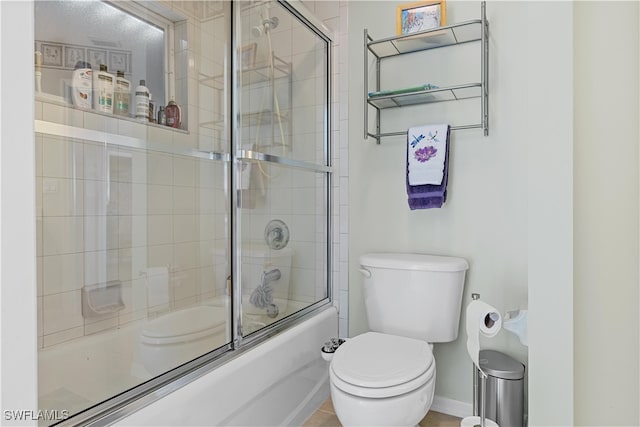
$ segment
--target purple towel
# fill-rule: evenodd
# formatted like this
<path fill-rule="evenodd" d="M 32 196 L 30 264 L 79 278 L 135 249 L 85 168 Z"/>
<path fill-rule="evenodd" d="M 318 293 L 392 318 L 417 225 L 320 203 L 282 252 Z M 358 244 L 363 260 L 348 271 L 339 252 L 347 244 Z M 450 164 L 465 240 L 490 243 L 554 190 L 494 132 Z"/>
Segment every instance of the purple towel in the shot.
<path fill-rule="evenodd" d="M 408 159 L 406 170 L 406 186 L 408 197 L 408 203 L 411 210 L 419 209 L 440 208 L 446 200 L 448 175 L 449 149 L 450 127 L 447 127 L 446 146 L 446 150 L 444 164 L 444 170 L 442 183 L 438 185 L 429 185 L 431 184 L 413 186 L 409 185 L 408 176 Z M 409 147 L 408 142 L 406 147 Z"/>

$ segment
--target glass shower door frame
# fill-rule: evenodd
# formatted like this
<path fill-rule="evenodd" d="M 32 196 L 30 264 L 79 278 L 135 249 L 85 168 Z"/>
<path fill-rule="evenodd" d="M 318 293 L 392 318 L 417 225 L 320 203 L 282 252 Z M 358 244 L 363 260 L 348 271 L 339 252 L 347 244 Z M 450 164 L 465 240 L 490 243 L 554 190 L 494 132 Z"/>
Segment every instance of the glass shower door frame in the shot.
<path fill-rule="evenodd" d="M 232 314 L 231 324 L 232 337 L 231 344 L 233 349 L 248 348 L 304 319 L 308 314 L 332 303 L 333 299 L 333 265 L 334 255 L 332 239 L 333 233 L 333 179 L 331 121 L 333 59 L 332 54 L 332 40 L 326 27 L 319 21 L 313 22 L 292 5 L 291 1 L 273 0 L 324 42 L 326 46 L 326 60 L 325 64 L 326 88 L 324 113 L 324 134 L 323 138 L 324 152 L 323 165 L 241 148 L 239 137 L 241 110 L 239 78 L 241 67 L 240 54 L 234 54 L 231 59 L 231 70 L 230 84 L 233 89 L 231 99 L 231 166 L 232 171 L 230 180 L 231 196 L 231 244 Z M 239 172 L 242 162 L 263 162 L 325 175 L 326 229 L 326 297 L 309 305 L 303 309 L 282 319 L 248 336 L 243 333 L 242 304 L 242 282 L 236 279 L 242 277 L 239 207 Z M 232 52 L 240 52 L 242 47 L 238 42 L 241 38 L 239 33 L 241 29 L 240 10 L 245 1 L 233 1 L 231 13 Z M 293 2 L 305 8 L 300 1 L 294 0 Z"/>
<path fill-rule="evenodd" d="M 94 406 L 57 425 L 104 425 L 114 423 L 212 371 L 272 336 L 308 318 L 311 313 L 328 308 L 333 302 L 332 290 L 334 252 L 332 239 L 333 233 L 333 172 L 331 142 L 332 126 L 330 110 L 332 103 L 332 40 L 320 21 L 311 20 L 286 1 L 276 2 L 306 26 L 316 35 L 326 43 L 326 102 L 324 110 L 324 164 L 318 164 L 265 154 L 256 151 L 239 149 L 238 132 L 238 92 L 235 82 L 238 69 L 238 57 L 234 54 L 240 50 L 235 32 L 236 15 L 239 4 L 233 2 L 231 9 L 231 60 L 230 75 L 228 79 L 231 94 L 226 100 L 231 116 L 230 125 L 230 155 L 223 153 L 209 153 L 207 159 L 226 163 L 226 173 L 230 190 L 230 246 L 229 267 L 232 274 L 231 327 L 231 336 L 227 344 L 186 363 L 176 368 Z M 326 297 L 312 303 L 303 309 L 248 336 L 242 334 L 241 281 L 232 279 L 241 277 L 241 265 L 239 253 L 238 216 L 238 168 L 242 160 L 269 162 L 286 167 L 322 174 L 325 178 L 324 191 L 326 226 Z M 147 149 L 146 144 L 142 143 L 132 148 Z M 171 154 L 175 149 L 167 149 Z M 204 156 L 203 152 L 196 155 Z"/>

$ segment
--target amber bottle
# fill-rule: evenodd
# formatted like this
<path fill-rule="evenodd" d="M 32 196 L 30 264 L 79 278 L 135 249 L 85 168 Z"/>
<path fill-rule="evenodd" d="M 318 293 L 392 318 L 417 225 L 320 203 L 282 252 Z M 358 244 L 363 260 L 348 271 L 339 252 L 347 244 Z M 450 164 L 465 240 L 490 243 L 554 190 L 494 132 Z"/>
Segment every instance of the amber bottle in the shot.
<path fill-rule="evenodd" d="M 168 104 L 165 109 L 166 119 L 166 125 L 175 128 L 181 128 L 181 110 L 177 103 L 172 99 Z"/>

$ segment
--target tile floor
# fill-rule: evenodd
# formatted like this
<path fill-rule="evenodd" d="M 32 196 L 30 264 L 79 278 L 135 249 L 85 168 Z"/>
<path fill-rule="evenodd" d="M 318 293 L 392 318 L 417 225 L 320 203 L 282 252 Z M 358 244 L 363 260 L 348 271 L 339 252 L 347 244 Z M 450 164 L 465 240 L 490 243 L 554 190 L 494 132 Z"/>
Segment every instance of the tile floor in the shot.
<path fill-rule="evenodd" d="M 330 398 L 305 422 L 304 427 L 342 427 L 335 413 Z M 456 417 L 436 412 L 430 411 L 419 424 L 420 427 L 459 427 L 460 425 L 461 419 Z"/>

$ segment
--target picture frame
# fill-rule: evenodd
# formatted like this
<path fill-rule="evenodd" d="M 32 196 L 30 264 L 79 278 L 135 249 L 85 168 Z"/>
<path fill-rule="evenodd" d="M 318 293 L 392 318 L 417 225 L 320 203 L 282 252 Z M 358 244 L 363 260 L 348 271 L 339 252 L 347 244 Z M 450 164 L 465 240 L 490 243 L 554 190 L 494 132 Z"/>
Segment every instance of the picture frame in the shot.
<path fill-rule="evenodd" d="M 111 72 L 116 73 L 117 71 L 128 72 L 130 71 L 129 66 L 128 54 L 125 52 L 109 51 L 109 63 L 108 68 Z"/>
<path fill-rule="evenodd" d="M 85 51 L 84 47 L 72 46 L 64 46 L 64 64 L 65 68 L 74 69 L 76 64 L 80 61 L 85 61 Z"/>
<path fill-rule="evenodd" d="M 446 0 L 430 1 L 429 0 L 400 5 L 397 7 L 396 20 L 396 28 L 398 36 L 440 27 L 446 25 Z"/>
<path fill-rule="evenodd" d="M 257 48 L 257 43 L 252 43 L 241 47 L 240 52 L 240 56 L 239 58 L 242 70 L 246 70 L 254 67 L 256 58 Z"/>
<path fill-rule="evenodd" d="M 93 69 L 99 69 L 100 64 L 108 65 L 107 58 L 107 54 L 106 50 L 91 49 L 87 49 L 87 60 L 91 65 Z"/>
<path fill-rule="evenodd" d="M 45 66 L 50 66 L 63 67 L 63 46 L 61 45 L 45 43 L 41 43 L 41 51 L 43 60 L 42 64 Z"/>

